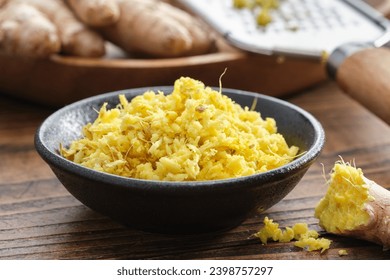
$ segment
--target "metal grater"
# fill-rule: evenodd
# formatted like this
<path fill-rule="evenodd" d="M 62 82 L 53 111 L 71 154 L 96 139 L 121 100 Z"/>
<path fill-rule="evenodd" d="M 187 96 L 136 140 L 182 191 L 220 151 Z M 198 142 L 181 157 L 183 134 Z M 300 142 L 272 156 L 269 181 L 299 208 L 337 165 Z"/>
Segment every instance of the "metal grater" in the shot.
<path fill-rule="evenodd" d="M 377 47 L 385 45 L 390 39 L 390 26 L 387 20 L 379 13 L 365 3 L 359 0 L 280 0 L 279 9 L 271 10 L 272 22 L 265 27 L 261 27 L 257 25 L 254 11 L 246 9 L 237 9 L 233 7 L 232 0 L 176 0 L 193 12 L 201 17 L 234 46 L 252 52 L 269 55 L 288 55 L 312 58 L 321 58 L 326 53 L 331 53 L 338 47 L 349 42 L 360 43 L 370 43 Z"/>

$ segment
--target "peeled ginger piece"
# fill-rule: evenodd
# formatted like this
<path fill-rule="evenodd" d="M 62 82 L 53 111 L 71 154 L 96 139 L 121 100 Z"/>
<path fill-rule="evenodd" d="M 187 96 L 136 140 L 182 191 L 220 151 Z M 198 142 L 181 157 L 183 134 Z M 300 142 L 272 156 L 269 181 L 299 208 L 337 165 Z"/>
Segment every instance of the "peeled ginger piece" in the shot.
<path fill-rule="evenodd" d="M 319 219 L 320 226 L 330 233 L 362 239 L 383 245 L 385 250 L 390 248 L 390 192 L 364 176 L 362 170 L 344 162 L 336 162 L 332 171 L 327 192 L 315 208 L 315 217 Z"/>

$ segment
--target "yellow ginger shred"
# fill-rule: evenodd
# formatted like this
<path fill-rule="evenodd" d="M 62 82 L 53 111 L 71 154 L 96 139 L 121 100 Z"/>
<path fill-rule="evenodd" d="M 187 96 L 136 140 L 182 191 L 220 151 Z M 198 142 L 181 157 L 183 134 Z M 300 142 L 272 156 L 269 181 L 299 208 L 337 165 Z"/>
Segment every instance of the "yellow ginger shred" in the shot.
<path fill-rule="evenodd" d="M 321 253 L 330 248 L 331 240 L 324 238 L 319 238 L 319 234 L 314 230 L 309 230 L 307 223 L 298 223 L 292 227 L 286 227 L 285 230 L 280 229 L 278 223 L 273 222 L 273 220 L 265 217 L 263 221 L 264 225 L 258 232 L 253 235 L 258 238 L 259 238 L 262 244 L 267 244 L 268 240 L 272 240 L 276 242 L 289 242 L 293 240 L 297 241 L 293 244 L 296 246 L 304 249 L 308 251 L 321 250 Z"/>
<path fill-rule="evenodd" d="M 61 154 L 66 158 L 87 167 L 100 171 L 127 177 L 156 180 L 185 181 L 223 179 L 244 176 L 267 171 L 287 164 L 297 156 L 298 148 L 294 146 L 289 147 L 282 135 L 278 133 L 275 120 L 271 118 L 262 119 L 260 113 L 242 107 L 222 93 L 205 86 L 202 82 L 189 78 L 182 77 L 175 82 L 173 92 L 166 95 L 161 92 L 148 91 L 128 101 L 125 96 L 120 95 L 118 107 L 107 110 L 107 103 L 101 107 L 96 120 L 83 128 L 83 138 L 72 142 L 68 148 L 60 147 Z"/>
<path fill-rule="evenodd" d="M 308 238 L 303 238 L 299 240 L 294 243 L 295 246 L 299 247 L 308 251 L 312 251 L 321 250 L 321 254 L 322 253 L 326 250 L 329 249 L 331 242 L 331 240 L 324 238 L 320 238 L 306 237 Z"/>

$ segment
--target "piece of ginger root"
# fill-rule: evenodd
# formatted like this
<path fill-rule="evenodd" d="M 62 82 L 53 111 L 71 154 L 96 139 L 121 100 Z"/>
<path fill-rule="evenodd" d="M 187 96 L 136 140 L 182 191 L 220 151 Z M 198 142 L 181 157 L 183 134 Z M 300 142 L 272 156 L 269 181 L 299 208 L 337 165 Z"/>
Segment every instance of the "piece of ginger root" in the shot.
<path fill-rule="evenodd" d="M 374 182 L 364 177 L 362 170 L 342 161 L 336 163 L 333 168 L 329 182 L 327 192 L 315 208 L 315 217 L 319 219 L 319 223 L 327 232 L 339 235 L 349 236 L 373 242 L 383 245 L 384 249 L 390 249 L 390 191 L 380 186 Z"/>
<path fill-rule="evenodd" d="M 266 244 L 270 240 L 278 242 L 289 242 L 293 240 L 297 240 L 294 245 L 308 251 L 322 250 L 320 251 L 323 252 L 329 248 L 331 243 L 330 239 L 323 238 L 319 238 L 319 233 L 314 230 L 309 230 L 307 223 L 298 223 L 291 227 L 286 227 L 285 230 L 280 229 L 278 223 L 273 222 L 273 220 L 265 217 L 263 221 L 264 225 L 258 232 L 253 235 L 258 238 L 259 238 L 262 244 Z"/>
<path fill-rule="evenodd" d="M 88 57 L 102 57 L 105 53 L 105 41 L 99 34 L 77 19 L 73 12 L 66 4 L 63 0 L 0 0 L 0 52 L 7 55 L 15 55 L 25 57 L 35 57 L 44 58 L 60 52 L 64 54 L 69 55 Z"/>
<path fill-rule="evenodd" d="M 78 20 L 73 12 L 66 4 L 63 0 L 11 0 L 15 2 L 27 2 L 32 5 L 46 15 L 48 19 L 52 21 L 58 29 L 58 33 L 62 44 L 61 52 L 65 54 L 86 57 L 102 57 L 105 53 L 105 42 L 101 36 L 82 22 Z"/>
<path fill-rule="evenodd" d="M 76 0 L 66 0 L 72 9 L 81 20 L 85 23 L 90 26 L 99 27 L 110 25 L 115 23 L 119 18 L 120 13 L 118 4 L 116 0 L 82 0 L 84 1 Z"/>
<path fill-rule="evenodd" d="M 162 1 L 152 0 L 116 0 L 120 11 L 120 16 L 117 22 L 111 25 L 100 28 L 99 31 L 103 34 L 105 38 L 129 53 L 133 53 L 147 55 L 155 57 L 175 57 L 201 54 L 206 53 L 214 47 L 214 38 L 203 23 L 191 15 L 182 10 Z"/>
<path fill-rule="evenodd" d="M 130 54 L 163 58 L 198 55 L 215 50 L 216 46 L 215 36 L 203 22 L 181 9 L 160 0 L 18 0 L 0 0 L 0 54 L 15 55 L 25 57 L 45 58 L 58 53 L 74 56 L 89 57 L 103 57 L 106 52 L 106 40 L 111 42 Z M 30 15 L 26 15 L 26 6 Z"/>
<path fill-rule="evenodd" d="M 4 53 L 10 55 L 19 55 L 25 57 L 35 57 L 40 58 L 47 57 L 60 51 L 61 45 L 60 39 L 57 33 L 57 29 L 46 16 L 34 7 L 26 3 L 19 3 L 11 2 L 0 9 L 0 53 Z"/>

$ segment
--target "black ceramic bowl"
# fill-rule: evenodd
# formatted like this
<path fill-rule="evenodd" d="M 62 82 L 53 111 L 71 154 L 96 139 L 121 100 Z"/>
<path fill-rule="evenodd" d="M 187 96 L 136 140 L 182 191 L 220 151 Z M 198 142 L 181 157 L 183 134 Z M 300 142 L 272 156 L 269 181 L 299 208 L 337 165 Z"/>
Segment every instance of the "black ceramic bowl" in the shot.
<path fill-rule="evenodd" d="M 313 116 L 296 106 L 284 101 L 255 93 L 229 89 L 223 89 L 223 93 L 243 106 L 251 107 L 254 98 L 258 98 L 256 110 L 262 113 L 262 117 L 272 117 L 276 120 L 279 132 L 283 134 L 288 144 L 298 146 L 301 152 L 306 151 L 301 156 L 285 166 L 264 173 L 232 179 L 209 181 L 179 182 L 139 180 L 107 174 L 86 168 L 61 157 L 58 151 L 60 143 L 66 146 L 73 140 L 80 138 L 82 128 L 86 123 L 91 122 L 97 117 L 96 109 L 100 108 L 104 102 L 108 102 L 110 108 L 118 104 L 118 94 L 124 94 L 129 99 L 144 92 L 148 89 L 171 92 L 172 87 L 161 87 L 157 88 L 140 88 L 105 94 L 82 100 L 59 110 L 47 118 L 37 131 L 35 138 L 35 146 L 41 157 L 45 160 L 68 191 L 81 202 L 92 209 L 131 227 L 142 230 L 175 233 L 191 233 L 221 230 L 237 226 L 256 211 L 264 211 L 281 200 L 293 189 L 322 150 L 324 142 L 324 132 L 320 124 Z"/>

